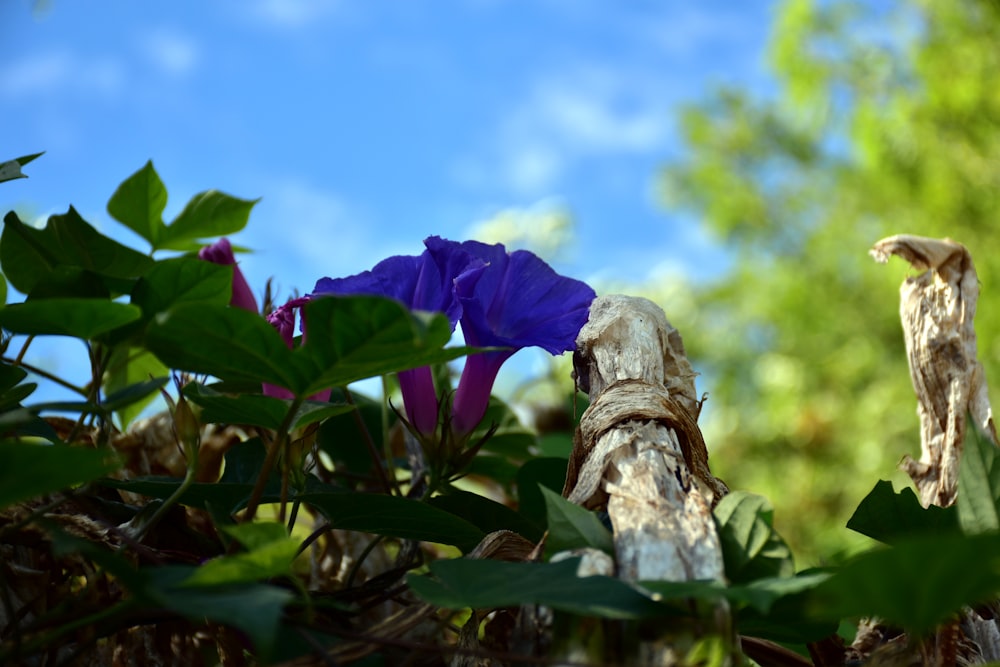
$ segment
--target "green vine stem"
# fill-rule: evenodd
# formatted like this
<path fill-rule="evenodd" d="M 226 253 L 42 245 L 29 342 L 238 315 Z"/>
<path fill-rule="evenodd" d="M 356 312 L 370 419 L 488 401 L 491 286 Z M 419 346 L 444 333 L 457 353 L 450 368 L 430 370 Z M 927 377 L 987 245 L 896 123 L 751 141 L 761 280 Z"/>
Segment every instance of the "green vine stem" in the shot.
<path fill-rule="evenodd" d="M 296 396 L 292 401 L 278 429 L 277 436 L 269 445 L 266 456 L 248 502 L 242 522 L 250 523 L 255 517 L 265 489 L 268 478 L 277 461 L 278 455 L 288 440 L 290 429 L 295 416 L 298 412 L 304 400 L 301 396 Z"/>
<path fill-rule="evenodd" d="M 12 359 L 6 356 L 0 357 L 0 361 L 16 367 L 20 367 L 32 374 L 48 380 L 84 397 L 88 395 L 88 390 L 73 384 L 38 367 L 22 361 L 19 354 L 18 358 Z"/>

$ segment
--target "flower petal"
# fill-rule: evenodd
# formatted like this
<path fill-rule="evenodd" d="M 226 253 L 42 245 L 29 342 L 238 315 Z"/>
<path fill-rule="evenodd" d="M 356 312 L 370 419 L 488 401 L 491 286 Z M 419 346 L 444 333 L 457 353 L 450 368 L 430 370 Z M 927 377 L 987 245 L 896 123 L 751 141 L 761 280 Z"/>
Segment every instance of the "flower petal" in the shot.
<path fill-rule="evenodd" d="M 477 242 L 465 242 L 462 246 L 489 265 L 474 281 L 459 277 L 455 282 L 456 292 L 464 310 L 460 321 L 467 344 L 479 347 L 505 347 L 511 349 L 469 356 L 455 394 L 452 411 L 452 427 L 460 437 L 471 432 L 485 414 L 494 381 L 501 365 L 520 348 L 532 346 L 540 347 L 553 354 L 574 350 L 577 334 L 588 319 L 590 305 L 595 297 L 594 291 L 583 282 L 561 276 L 533 253 L 521 250 L 508 254 L 502 244 L 488 245 Z"/>
<path fill-rule="evenodd" d="M 581 281 L 561 276 L 533 253 L 522 250 L 507 254 L 502 245 L 488 246 L 474 241 L 462 245 L 489 262 L 489 267 L 475 283 L 459 279 L 456 283 L 456 290 L 463 307 L 462 327 L 468 344 L 478 346 L 499 346 L 517 348 L 538 346 L 553 354 L 574 350 L 576 336 L 588 317 L 590 304 L 596 295 L 590 287 Z"/>
<path fill-rule="evenodd" d="M 249 286 L 237 263 L 228 238 L 223 237 L 214 244 L 201 248 L 198 253 L 198 258 L 215 264 L 233 266 L 232 297 L 229 305 L 254 312 L 259 312 L 257 303 L 252 291 Z"/>

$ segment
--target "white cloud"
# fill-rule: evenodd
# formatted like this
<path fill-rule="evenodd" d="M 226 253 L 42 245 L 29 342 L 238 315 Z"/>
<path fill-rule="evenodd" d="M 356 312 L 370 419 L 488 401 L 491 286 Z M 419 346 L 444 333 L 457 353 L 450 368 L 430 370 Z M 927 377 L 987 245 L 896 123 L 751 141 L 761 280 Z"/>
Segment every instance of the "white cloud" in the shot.
<path fill-rule="evenodd" d="M 298 28 L 306 26 L 335 12 L 339 7 L 339 0 L 254 0 L 249 6 L 249 10 L 254 17 L 263 22 L 289 28 Z"/>
<path fill-rule="evenodd" d="M 66 52 L 49 52 L 15 61 L 4 67 L 0 67 L 0 96 L 11 98 L 20 98 L 40 95 L 49 96 L 70 91 L 92 96 L 96 93 L 105 96 L 114 96 L 123 89 L 125 78 L 124 67 L 120 61 L 107 58 L 97 58 L 91 59 L 73 56 Z"/>
<path fill-rule="evenodd" d="M 695 4 L 677 7 L 670 11 L 658 11 L 654 15 L 632 16 L 624 22 L 623 28 L 658 49 L 668 54 L 685 58 L 703 54 L 715 44 L 745 41 L 748 36 L 759 34 L 759 29 L 747 27 L 747 8 L 735 3 L 727 8 L 703 8 Z"/>
<path fill-rule="evenodd" d="M 521 196 L 540 196 L 552 193 L 568 170 L 588 158 L 599 157 L 605 160 L 616 157 L 659 154 L 669 138 L 671 101 L 661 76 L 595 66 L 578 66 L 556 74 L 544 75 L 535 80 L 528 93 L 504 116 L 492 145 L 484 147 L 483 154 L 472 158 L 466 156 L 456 163 L 455 175 L 464 185 L 481 186 L 499 180 L 508 189 Z"/>
<path fill-rule="evenodd" d="M 646 152 L 658 146 L 666 134 L 666 110 L 650 104 L 648 100 L 640 100 L 635 108 L 629 109 L 628 92 L 623 88 L 608 86 L 606 82 L 599 81 L 588 89 L 558 84 L 544 87 L 532 101 L 534 107 L 527 111 L 536 116 L 530 119 L 550 134 L 561 138 L 564 144 L 580 151 L 613 152 Z"/>
<path fill-rule="evenodd" d="M 0 70 L 0 90 L 4 91 L 6 96 L 15 97 L 53 89 L 64 81 L 68 75 L 69 62 L 65 54 L 49 53 L 32 58 L 16 61 Z"/>
<path fill-rule="evenodd" d="M 669 119 L 669 103 L 662 90 L 660 77 L 653 77 L 601 67 L 580 67 L 565 75 L 549 76 L 538 81 L 522 106 L 516 110 L 507 130 L 510 134 L 552 138 L 565 150 L 576 153 L 602 152 L 649 152 L 657 150 L 667 134 Z"/>
<path fill-rule="evenodd" d="M 318 278 L 325 276 L 345 276 L 365 270 L 394 250 L 384 239 L 373 238 L 367 215 L 335 192 L 300 181 L 286 180 L 272 184 L 265 189 L 263 199 L 255 208 L 254 223 L 247 228 L 243 242 L 257 251 L 243 260 L 252 284 L 262 286 L 268 277 L 275 276 L 275 287 L 282 298 L 297 289 L 301 293 L 310 291 Z"/>
<path fill-rule="evenodd" d="M 556 200 L 542 200 L 527 208 L 507 208 L 496 213 L 487 219 L 481 220 L 472 225 L 463 236 L 475 239 L 485 243 L 502 243 L 512 249 L 528 249 L 550 261 L 560 258 L 568 247 L 573 245 L 576 231 L 574 220 L 565 206 Z"/>
<path fill-rule="evenodd" d="M 509 184 L 515 191 L 527 193 L 545 191 L 552 187 L 564 169 L 564 160 L 557 150 L 543 143 L 534 143 L 526 142 L 522 144 L 512 144 L 508 146 L 508 153 L 502 161 L 501 178 Z"/>
<path fill-rule="evenodd" d="M 193 40 L 181 34 L 164 30 L 159 30 L 148 35 L 143 45 L 146 54 L 159 69 L 171 75 L 183 75 L 194 69 L 199 59 L 199 49 Z"/>

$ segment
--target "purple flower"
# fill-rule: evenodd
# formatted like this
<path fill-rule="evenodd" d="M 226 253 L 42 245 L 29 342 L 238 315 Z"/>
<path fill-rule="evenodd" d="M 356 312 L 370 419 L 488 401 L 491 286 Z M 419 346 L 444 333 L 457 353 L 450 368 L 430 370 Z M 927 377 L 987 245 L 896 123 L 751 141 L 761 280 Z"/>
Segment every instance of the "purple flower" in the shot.
<path fill-rule="evenodd" d="M 531 346 L 541 347 L 553 355 L 574 350 L 576 337 L 588 318 L 590 305 L 596 294 L 584 283 L 558 274 L 533 253 L 521 250 L 508 253 L 502 244 L 491 245 L 470 241 L 458 246 L 489 265 L 474 281 L 459 275 L 455 282 L 455 291 L 462 308 L 461 322 L 466 344 L 476 347 L 503 347 L 511 349 L 468 356 L 455 394 L 452 413 L 452 428 L 460 436 L 472 432 L 485 413 L 496 376 L 502 364 L 519 349 Z"/>
<path fill-rule="evenodd" d="M 214 244 L 201 248 L 198 253 L 199 259 L 216 264 L 233 266 L 232 295 L 230 305 L 254 312 L 259 312 L 256 300 L 250 288 L 235 259 L 230 243 L 227 238 L 222 238 Z"/>
<path fill-rule="evenodd" d="M 474 284 L 486 267 L 485 263 L 466 252 L 456 243 L 433 236 L 425 240 L 426 249 L 420 256 L 395 256 L 385 259 L 370 270 L 347 278 L 321 278 L 310 296 L 333 295 L 363 295 L 388 297 L 398 300 L 410 309 L 445 313 L 453 327 L 462 313 L 462 306 L 456 297 L 454 286 L 458 279 Z M 408 419 L 417 431 L 426 436 L 434 435 L 437 427 L 439 405 L 430 366 L 399 372 L 400 387 Z"/>
<path fill-rule="evenodd" d="M 276 329 L 288 348 L 292 348 L 294 344 L 295 326 L 297 312 L 302 322 L 303 344 L 307 336 L 303 308 L 311 298 L 307 296 L 293 299 L 275 310 L 266 317 L 267 321 Z M 293 393 L 286 388 L 264 383 L 263 388 L 263 393 L 268 396 L 286 399 L 294 398 Z M 332 390 L 328 389 L 311 395 L 308 399 L 326 402 L 329 398 Z"/>

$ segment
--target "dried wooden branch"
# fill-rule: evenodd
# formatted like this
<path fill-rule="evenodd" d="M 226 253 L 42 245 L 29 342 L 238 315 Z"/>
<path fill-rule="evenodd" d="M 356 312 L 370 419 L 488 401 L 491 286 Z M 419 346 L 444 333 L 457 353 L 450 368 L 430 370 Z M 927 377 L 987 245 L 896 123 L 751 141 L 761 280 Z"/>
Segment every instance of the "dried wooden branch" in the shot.
<path fill-rule="evenodd" d="M 618 295 L 598 298 L 591 307 L 590 319 L 578 336 L 575 364 L 578 381 L 590 393 L 591 405 L 582 417 L 563 494 L 572 501 L 593 508 L 607 508 L 614 526 L 619 577 L 630 580 L 649 579 L 683 580 L 696 579 L 723 579 L 722 555 L 711 514 L 711 505 L 729 490 L 709 472 L 706 447 L 696 420 L 699 406 L 694 387 L 694 373 L 686 357 L 679 333 L 668 323 L 661 309 L 648 300 Z"/>
<path fill-rule="evenodd" d="M 917 462 L 907 455 L 901 466 L 915 482 L 923 505 L 950 506 L 956 499 L 959 466 L 965 434 L 967 414 L 971 414 L 974 422 L 996 445 L 997 437 L 983 368 L 977 357 L 976 338 L 973 321 L 979 292 L 979 283 L 971 256 L 964 246 L 948 239 L 936 239 L 907 235 L 896 235 L 877 242 L 869 252 L 879 263 L 885 263 L 891 255 L 898 255 L 924 273 L 907 279 L 902 283 L 900 309 L 911 377 L 917 397 L 921 431 L 922 456 Z"/>
<path fill-rule="evenodd" d="M 877 242 L 869 252 L 879 263 L 886 263 L 891 255 L 900 256 L 923 274 L 907 278 L 901 286 L 900 311 L 912 383 L 916 392 L 921 429 L 922 456 L 918 462 L 907 455 L 901 465 L 915 483 L 923 505 L 949 506 L 956 501 L 967 414 L 986 437 L 998 444 L 983 366 L 978 360 L 974 320 L 980 284 L 968 248 L 949 239 L 937 239 L 908 235 L 896 235 Z M 901 651 L 910 659 L 919 659 L 924 664 L 980 664 L 1000 660 L 1000 628 L 993 613 L 983 617 L 981 610 L 965 609 L 958 620 L 943 626 L 915 648 L 903 637 L 883 642 L 883 625 L 875 618 L 862 623 L 851 649 L 863 658 L 887 660 L 890 654 Z"/>
<path fill-rule="evenodd" d="M 590 396 L 591 404 L 580 420 L 563 495 L 574 502 L 594 509 L 606 509 L 614 526 L 617 576 L 625 580 L 724 580 L 722 552 L 710 507 L 729 489 L 710 473 L 705 444 L 696 422 L 700 406 L 694 387 L 694 373 L 685 354 L 680 334 L 668 323 L 661 308 L 646 299 L 616 295 L 596 299 L 591 307 L 590 319 L 578 336 L 574 363 L 579 384 Z M 673 664 L 672 647 L 662 643 L 640 651 L 641 664 Z"/>

